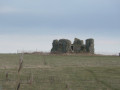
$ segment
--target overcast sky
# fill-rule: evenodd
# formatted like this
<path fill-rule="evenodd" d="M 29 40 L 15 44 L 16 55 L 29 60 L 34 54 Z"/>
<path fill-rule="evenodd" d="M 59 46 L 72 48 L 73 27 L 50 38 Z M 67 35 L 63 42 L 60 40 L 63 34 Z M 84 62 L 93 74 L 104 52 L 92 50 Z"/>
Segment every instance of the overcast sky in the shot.
<path fill-rule="evenodd" d="M 17 52 L 17 50 L 34 51 L 34 50 L 43 51 L 50 51 L 50 50 L 52 46 L 52 40 L 55 39 L 65 38 L 70 39 L 72 42 L 76 36 L 78 38 L 84 40 L 88 38 L 94 38 L 95 40 L 95 52 L 97 53 L 110 54 L 117 54 L 120 50 L 120 0 L 0 0 L 0 53 L 10 53 Z"/>

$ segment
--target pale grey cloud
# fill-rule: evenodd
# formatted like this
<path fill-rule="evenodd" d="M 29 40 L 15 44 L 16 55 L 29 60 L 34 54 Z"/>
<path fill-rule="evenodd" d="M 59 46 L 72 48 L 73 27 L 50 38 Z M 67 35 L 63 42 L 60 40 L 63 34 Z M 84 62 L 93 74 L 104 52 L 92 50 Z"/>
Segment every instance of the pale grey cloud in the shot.
<path fill-rule="evenodd" d="M 15 8 L 10 7 L 6 6 L 2 6 L 4 7 L 0 7 L 0 13 L 4 14 L 8 13 L 12 13 L 17 12 L 19 11 Z"/>
<path fill-rule="evenodd" d="M 119 52 L 119 48 L 120 44 L 116 41 L 120 41 L 120 34 L 119 36 L 120 30 L 120 0 L 33 0 L 1 0 L 0 3 L 0 35 L 3 35 L 0 40 L 2 49 L 0 52 L 16 52 L 17 49 L 34 50 L 37 48 L 43 51 L 50 50 L 51 46 L 50 46 L 53 39 L 60 38 L 67 38 L 73 41 L 73 37 L 77 37 L 81 39 L 91 38 L 91 37 L 95 39 L 95 44 L 96 52 Z M 46 40 L 48 40 L 48 43 L 44 42 Z M 38 42 L 42 40 L 43 43 Z M 23 33 L 25 36 L 22 37 Z M 27 36 L 29 38 L 26 38 L 26 34 Z M 14 36 L 14 35 L 18 35 L 19 36 Z M 33 38 L 30 37 L 33 35 Z M 65 36 L 68 35 L 70 36 Z"/>

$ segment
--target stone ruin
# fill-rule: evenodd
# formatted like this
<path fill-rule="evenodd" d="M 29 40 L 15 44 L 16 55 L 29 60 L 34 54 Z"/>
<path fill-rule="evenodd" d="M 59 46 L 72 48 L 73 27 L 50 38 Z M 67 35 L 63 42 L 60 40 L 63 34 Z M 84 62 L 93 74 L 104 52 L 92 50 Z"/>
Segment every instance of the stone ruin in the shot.
<path fill-rule="evenodd" d="M 70 40 L 67 39 L 53 40 L 52 46 L 53 46 L 51 50 L 51 53 L 89 53 L 94 54 L 94 39 L 87 39 L 85 44 L 84 45 L 84 41 L 77 38 L 75 38 L 73 44 L 72 44 Z"/>

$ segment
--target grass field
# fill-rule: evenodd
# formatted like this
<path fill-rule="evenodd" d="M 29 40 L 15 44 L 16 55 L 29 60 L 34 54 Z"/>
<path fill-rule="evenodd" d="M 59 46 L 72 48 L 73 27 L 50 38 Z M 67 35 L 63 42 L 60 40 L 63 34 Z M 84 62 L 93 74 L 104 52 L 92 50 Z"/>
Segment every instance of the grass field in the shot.
<path fill-rule="evenodd" d="M 17 87 L 20 79 L 21 84 L 19 90 L 120 90 L 120 57 L 114 56 L 87 56 L 81 55 L 83 56 L 77 55 L 47 55 L 29 54 L 25 54 L 24 56 L 23 63 L 23 67 L 20 72 L 20 74 L 17 73 L 17 72 L 19 65 L 19 56 L 21 55 L 13 54 L 0 54 L 0 90 L 16 90 Z M 32 78 L 32 82 L 28 84 L 30 76 Z M 8 73 L 8 78 L 6 78 L 6 73 Z"/>

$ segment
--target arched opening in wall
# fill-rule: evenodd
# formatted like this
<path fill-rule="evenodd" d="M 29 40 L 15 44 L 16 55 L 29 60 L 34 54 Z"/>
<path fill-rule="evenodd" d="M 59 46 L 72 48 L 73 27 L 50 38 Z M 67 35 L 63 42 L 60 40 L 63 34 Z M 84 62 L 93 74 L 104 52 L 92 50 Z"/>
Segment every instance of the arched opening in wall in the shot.
<path fill-rule="evenodd" d="M 72 52 L 74 50 L 74 46 L 72 44 L 71 48 Z"/>

